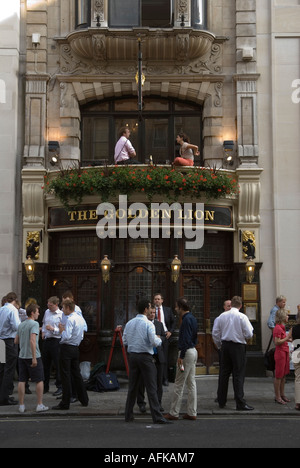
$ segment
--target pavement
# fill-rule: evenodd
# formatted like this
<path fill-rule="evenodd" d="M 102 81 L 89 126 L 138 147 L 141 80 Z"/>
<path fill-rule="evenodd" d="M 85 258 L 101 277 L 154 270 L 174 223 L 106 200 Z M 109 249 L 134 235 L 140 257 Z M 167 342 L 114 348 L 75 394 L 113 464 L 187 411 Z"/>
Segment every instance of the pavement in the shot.
<path fill-rule="evenodd" d="M 116 391 L 103 393 L 89 392 L 89 407 L 84 407 L 78 402 L 72 403 L 69 410 L 59 411 L 50 409 L 60 403 L 52 394 L 57 390 L 54 383 L 50 381 L 50 392 L 44 395 L 43 403 L 50 408 L 46 413 L 35 413 L 36 405 L 35 384 L 29 384 L 33 395 L 25 395 L 26 413 L 20 414 L 17 406 L 0 406 L 0 419 L 20 417 L 52 417 L 60 415 L 67 416 L 89 417 L 98 416 L 124 416 L 124 412 L 127 394 L 127 378 L 119 379 L 121 389 Z M 254 411 L 241 413 L 246 414 L 269 416 L 300 416 L 299 412 L 295 410 L 294 393 L 294 377 L 288 378 L 286 385 L 285 394 L 292 401 L 284 406 L 274 403 L 273 377 L 252 378 L 252 377 L 245 380 L 245 398 L 248 404 L 254 407 Z M 233 394 L 232 382 L 230 380 L 227 405 L 221 410 L 215 401 L 217 390 L 218 376 L 197 376 L 198 404 L 198 415 L 212 415 L 225 416 L 242 414 L 236 410 Z M 164 391 L 162 403 L 165 412 L 169 411 L 174 384 L 169 382 L 169 386 L 163 386 Z M 186 411 L 187 394 L 185 390 L 181 410 L 183 415 Z M 13 396 L 18 401 L 17 386 L 16 381 Z M 139 409 L 136 405 L 134 414 L 139 415 Z M 147 401 L 147 413 L 151 418 Z"/>

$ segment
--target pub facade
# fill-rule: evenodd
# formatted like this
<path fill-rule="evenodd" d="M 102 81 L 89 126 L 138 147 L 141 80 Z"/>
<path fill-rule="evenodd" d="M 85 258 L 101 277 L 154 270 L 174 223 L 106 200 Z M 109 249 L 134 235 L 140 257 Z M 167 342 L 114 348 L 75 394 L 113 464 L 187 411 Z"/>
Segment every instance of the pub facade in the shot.
<path fill-rule="evenodd" d="M 212 343 L 211 333 L 214 320 L 223 310 L 223 302 L 235 295 L 243 296 L 245 312 L 253 323 L 254 337 L 248 348 L 248 372 L 253 375 L 263 375 L 263 327 L 262 322 L 260 271 L 263 264 L 260 246 L 260 206 L 262 169 L 259 164 L 257 86 L 260 77 L 256 60 L 256 2 L 204 0 L 131 0 L 127 2 L 120 0 L 32 0 L 26 4 L 26 46 L 24 164 L 22 171 L 23 240 L 22 302 L 33 296 L 45 310 L 49 296 L 61 296 L 67 290 L 71 290 L 88 324 L 88 332 L 81 346 L 81 359 L 92 362 L 107 361 L 115 328 L 124 324 L 135 315 L 138 299 L 159 293 L 163 294 L 165 304 L 174 308 L 177 297 L 187 296 L 198 322 L 198 374 L 218 373 L 218 354 Z M 120 127 L 129 127 L 139 164 L 126 169 L 114 166 L 114 150 Z M 175 140 L 179 132 L 185 132 L 200 151 L 192 168 L 173 168 L 172 163 L 178 152 Z M 203 245 L 194 249 L 183 226 L 187 225 L 195 235 L 198 221 L 202 223 Z M 110 210 L 115 213 L 116 229 L 111 231 L 109 221 L 101 235 L 98 228 L 109 218 Z M 181 232 L 171 212 L 173 202 L 180 206 Z M 176 359 L 176 335 L 175 331 L 169 365 L 173 366 Z M 141 235 L 142 225 L 135 226 L 137 214 L 147 226 L 147 234 Z M 122 355 L 117 352 L 112 366 L 122 369 Z M 124 177 L 119 180 L 119 189 L 111 189 L 122 169 Z M 149 224 L 157 220 L 158 234 L 154 236 Z M 164 173 L 163 183 L 153 182 L 160 170 Z M 179 260 L 179 275 L 174 276 L 174 259 Z M 198 179 L 188 192 L 187 185 L 196 174 Z M 228 189 L 219 181 L 229 180 L 234 190 Z M 168 221 L 168 232 L 162 233 L 163 221 Z M 126 209 L 120 205 L 120 197 L 126 197 Z M 143 187 L 138 183 L 143 176 L 148 184 Z M 133 204 L 144 205 L 135 212 Z M 121 224 L 128 232 L 121 236 Z M 130 235 L 130 227 L 134 228 L 135 236 Z"/>

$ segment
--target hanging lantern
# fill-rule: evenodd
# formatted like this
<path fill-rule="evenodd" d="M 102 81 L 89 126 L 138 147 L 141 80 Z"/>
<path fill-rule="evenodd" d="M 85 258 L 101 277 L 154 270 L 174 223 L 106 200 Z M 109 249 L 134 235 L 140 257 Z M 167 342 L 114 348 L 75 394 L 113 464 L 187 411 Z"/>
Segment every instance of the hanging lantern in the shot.
<path fill-rule="evenodd" d="M 181 262 L 179 258 L 178 260 L 178 255 L 175 255 L 173 260 L 171 264 L 171 277 L 173 282 L 175 283 L 178 281 L 181 267 Z"/>
<path fill-rule="evenodd" d="M 100 265 L 101 268 L 103 281 L 106 283 L 109 281 L 110 277 L 111 261 L 109 260 L 107 255 L 104 255 L 104 257 Z"/>
<path fill-rule="evenodd" d="M 28 256 L 24 264 L 27 277 L 30 283 L 34 282 L 35 280 L 35 274 L 34 276 L 35 268 L 35 264 L 31 257 L 32 256 Z"/>

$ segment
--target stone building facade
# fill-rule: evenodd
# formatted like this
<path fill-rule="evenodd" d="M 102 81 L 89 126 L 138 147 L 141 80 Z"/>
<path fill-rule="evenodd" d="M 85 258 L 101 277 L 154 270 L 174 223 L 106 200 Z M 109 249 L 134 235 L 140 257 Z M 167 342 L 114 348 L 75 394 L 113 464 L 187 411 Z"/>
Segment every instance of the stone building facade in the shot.
<path fill-rule="evenodd" d="M 101 0 L 21 0 L 21 48 L 27 46 L 23 78 L 24 88 L 20 87 L 20 102 L 24 103 L 24 133 L 20 128 L 18 135 L 22 143 L 22 225 L 19 231 L 22 241 L 22 264 L 28 255 L 28 240 L 37 235 L 38 253 L 35 259 L 35 282 L 29 283 L 23 267 L 22 300 L 34 295 L 44 305 L 49 296 L 70 288 L 90 320 L 90 331 L 83 353 L 84 358 L 93 361 L 106 359 L 114 327 L 130 318 L 136 297 L 161 290 L 172 307 L 178 295 L 186 294 L 193 304 L 199 323 L 199 373 L 214 373 L 217 365 L 217 357 L 211 342 L 211 327 L 214 319 L 222 310 L 222 301 L 235 294 L 242 294 L 256 334 L 249 346 L 249 373 L 263 375 L 262 355 L 269 337 L 266 321 L 277 294 L 285 294 L 293 313 L 298 302 L 296 283 L 299 275 L 294 261 L 300 247 L 295 228 L 299 222 L 298 191 L 296 179 L 299 145 L 299 106 L 296 102 L 299 70 L 299 0 L 215 0 L 131 1 L 124 10 L 124 2 Z M 45 194 L 43 189 L 45 175 L 55 176 L 59 167 L 50 165 L 52 143 L 57 144 L 60 168 L 94 165 L 113 164 L 113 150 L 119 126 L 127 123 L 135 130 L 133 137 L 141 162 L 147 164 L 151 152 L 159 165 L 168 165 L 176 149 L 173 143 L 177 131 L 186 130 L 200 148 L 201 156 L 195 164 L 217 169 L 236 178 L 240 186 L 239 195 L 215 200 L 201 199 L 209 211 L 230 210 L 231 223 L 206 225 L 204 251 L 192 254 L 179 242 L 162 243 L 148 242 L 98 242 L 93 224 L 88 223 L 88 215 L 101 200 L 95 196 L 85 197 L 79 210 L 81 218 L 77 223 L 62 221 L 61 202 L 53 195 Z M 246 258 L 243 243 L 245 239 L 254 241 L 255 278 L 248 283 L 245 272 Z M 138 113 L 138 88 L 136 79 L 139 43 L 141 47 L 145 82 L 143 87 L 144 109 Z M 99 264 L 105 253 L 115 262 L 109 283 L 102 282 Z M 179 253 L 182 263 L 180 278 L 175 285 L 170 278 L 169 258 Z M 233 164 L 226 162 L 224 142 L 232 142 Z M 20 173 L 20 155 L 15 147 L 16 175 Z M 135 199 L 142 202 L 146 199 L 137 193 Z M 52 222 L 55 211 L 59 214 L 57 222 Z M 89 257 L 87 243 L 95 253 Z M 121 283 L 125 276 L 128 280 L 122 290 Z M 10 230 L 16 229 L 12 219 Z"/>

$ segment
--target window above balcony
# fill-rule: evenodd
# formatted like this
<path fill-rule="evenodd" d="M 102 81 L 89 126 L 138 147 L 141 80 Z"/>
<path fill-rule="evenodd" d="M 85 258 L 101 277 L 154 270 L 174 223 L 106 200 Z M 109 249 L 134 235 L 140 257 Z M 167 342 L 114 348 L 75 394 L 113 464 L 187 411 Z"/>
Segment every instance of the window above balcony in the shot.
<path fill-rule="evenodd" d="M 191 27 L 194 29 L 206 29 L 206 8 L 207 0 L 125 0 L 86 0 L 75 0 L 76 29 L 83 29 L 96 26 L 103 27 L 129 29 L 135 27 L 162 28 L 185 27 Z"/>

